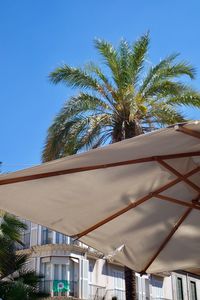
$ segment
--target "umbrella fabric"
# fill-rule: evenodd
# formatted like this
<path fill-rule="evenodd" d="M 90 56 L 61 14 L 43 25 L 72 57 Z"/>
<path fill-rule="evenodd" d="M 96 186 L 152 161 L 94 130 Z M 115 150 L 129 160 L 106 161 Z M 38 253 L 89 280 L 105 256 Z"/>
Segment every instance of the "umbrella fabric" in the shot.
<path fill-rule="evenodd" d="M 0 176 L 0 208 L 9 212 L 70 236 L 74 237 L 104 253 L 105 257 L 109 257 L 141 273 L 150 273 L 189 268 L 200 266 L 200 201 L 200 121 L 177 125 L 156 131 L 84 153 L 57 160 L 32 168 L 5 175 Z"/>

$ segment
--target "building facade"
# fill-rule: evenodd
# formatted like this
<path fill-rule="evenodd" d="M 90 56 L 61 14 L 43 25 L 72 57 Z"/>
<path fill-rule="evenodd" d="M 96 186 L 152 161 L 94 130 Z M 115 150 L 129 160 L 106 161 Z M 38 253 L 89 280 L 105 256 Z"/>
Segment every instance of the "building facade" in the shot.
<path fill-rule="evenodd" d="M 102 254 L 80 242 L 42 226 L 26 221 L 27 229 L 23 234 L 24 248 L 17 250 L 30 254 L 30 267 L 44 276 L 41 283 L 40 289 L 50 293 L 51 297 L 63 296 L 63 298 L 70 297 L 85 299 L 107 300 L 112 299 L 125 300 L 125 292 L 124 269 L 121 265 L 115 262 L 109 262 L 103 258 Z M 196 275 L 182 271 L 162 274 L 141 276 L 136 273 L 136 284 L 138 300 L 156 299 L 175 300 L 200 300 L 200 277 Z"/>

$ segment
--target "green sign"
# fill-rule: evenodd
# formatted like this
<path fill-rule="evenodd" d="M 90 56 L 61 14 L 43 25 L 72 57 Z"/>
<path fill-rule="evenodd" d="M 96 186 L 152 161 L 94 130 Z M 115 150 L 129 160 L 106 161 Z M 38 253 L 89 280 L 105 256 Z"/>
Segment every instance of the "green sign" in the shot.
<path fill-rule="evenodd" d="M 53 283 L 53 291 L 56 292 L 65 292 L 70 291 L 69 282 L 66 280 L 54 280 Z"/>

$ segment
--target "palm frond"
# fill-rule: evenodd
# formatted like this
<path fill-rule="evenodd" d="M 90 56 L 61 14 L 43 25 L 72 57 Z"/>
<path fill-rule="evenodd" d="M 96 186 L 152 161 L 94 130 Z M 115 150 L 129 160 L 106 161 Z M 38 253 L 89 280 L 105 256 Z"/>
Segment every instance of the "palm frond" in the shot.
<path fill-rule="evenodd" d="M 82 93 L 76 97 L 72 97 L 65 105 L 60 112 L 49 129 L 44 148 L 42 157 L 43 161 L 48 161 L 52 159 L 56 159 L 62 157 L 64 154 L 67 155 L 77 152 L 75 145 L 73 141 L 77 135 L 77 133 L 82 131 L 83 121 L 85 125 L 84 117 L 88 114 L 96 114 L 94 115 L 105 113 L 109 115 L 111 111 L 109 105 L 99 98 L 93 96 L 85 93 Z M 69 147 L 66 148 L 66 140 L 68 141 Z M 75 147 L 75 150 L 71 148 Z M 62 149 L 65 151 L 62 153 Z"/>
<path fill-rule="evenodd" d="M 34 299 L 38 299 L 41 297 L 45 298 L 48 296 L 50 296 L 45 293 L 38 293 L 38 285 L 40 281 L 41 277 L 34 272 L 27 269 L 27 265 L 29 257 L 27 254 L 23 253 L 20 254 L 16 252 L 16 242 L 21 243 L 19 239 L 21 235 L 21 231 L 26 229 L 26 225 L 14 216 L 5 213 L 2 217 L 0 224 L 0 298 L 4 299 L 27 300 Z"/>
<path fill-rule="evenodd" d="M 99 143 L 100 140 L 101 142 L 102 133 L 104 136 L 104 134 L 107 130 L 107 128 L 111 126 L 111 121 L 110 117 L 106 114 L 102 114 L 95 116 L 95 115 L 85 118 L 85 122 L 86 121 L 88 126 L 84 129 L 86 129 L 85 132 L 80 138 L 78 142 L 78 148 L 81 149 L 87 150 L 90 149 L 95 148 L 97 143 Z M 102 132 L 103 130 L 103 134 Z"/>
<path fill-rule="evenodd" d="M 112 107 L 107 103 L 103 100 L 98 97 L 96 97 L 87 93 L 80 93 L 79 95 L 72 97 L 67 101 L 59 114 L 59 118 L 63 119 L 64 120 L 69 119 L 74 116 L 85 113 L 90 112 L 100 112 L 104 111 L 104 112 L 113 110 L 112 109 Z"/>
<path fill-rule="evenodd" d="M 169 57 L 169 59 L 162 60 L 160 64 L 159 64 L 153 68 L 150 69 L 149 73 L 143 83 L 140 89 L 140 93 L 142 93 L 144 97 L 145 97 L 160 86 L 161 87 L 166 91 L 166 88 L 175 88 L 183 89 L 183 84 L 181 88 L 181 83 L 180 83 L 176 85 L 176 79 L 184 75 L 188 76 L 193 79 L 195 75 L 195 70 L 190 64 L 182 62 L 178 63 L 173 63 L 173 58 L 175 55 L 171 57 Z"/>
<path fill-rule="evenodd" d="M 149 35 L 149 33 L 146 33 L 146 34 L 142 36 L 134 43 L 132 47 L 133 49 L 132 53 L 130 55 L 130 65 L 129 70 L 131 74 L 132 80 L 132 84 L 136 85 L 140 77 L 142 71 L 144 67 L 144 64 L 147 53 L 150 40 Z"/>
<path fill-rule="evenodd" d="M 186 75 L 190 77 L 192 79 L 194 79 L 196 74 L 196 70 L 192 65 L 185 61 L 184 61 L 177 63 L 173 64 L 169 64 L 169 65 L 162 69 L 159 75 L 164 78 L 177 78 L 181 76 Z"/>
<path fill-rule="evenodd" d="M 98 90 L 99 86 L 97 81 L 88 74 L 85 71 L 78 68 L 72 68 L 65 64 L 65 65 L 62 66 L 57 68 L 52 72 L 50 73 L 49 77 L 51 82 L 55 84 L 60 83 L 62 82 L 68 86 L 73 87 L 83 88 L 95 90 L 95 91 Z"/>
<path fill-rule="evenodd" d="M 44 276 L 38 275 L 35 273 L 35 271 L 27 269 L 23 269 L 25 270 L 21 270 L 19 274 L 20 278 L 20 280 L 22 280 L 25 285 L 28 285 L 32 287 L 36 288 L 38 287 L 38 283 L 40 283 L 42 278 L 44 278 Z M 14 279 L 17 280 L 18 280 L 18 278 Z"/>
<path fill-rule="evenodd" d="M 153 97 L 157 96 L 158 98 L 158 99 L 167 97 L 172 96 L 178 96 L 187 91 L 188 91 L 189 87 L 187 85 L 180 82 L 175 82 L 168 80 L 161 80 L 150 86 L 146 91 L 144 96 L 147 97 Z"/>
<path fill-rule="evenodd" d="M 118 88 L 121 90 L 126 90 L 126 87 L 132 84 L 130 69 L 130 61 L 131 49 L 129 44 L 126 40 L 122 39 L 120 43 L 118 53 L 119 51 L 119 59 L 118 57 L 119 62 L 120 72 L 119 71 L 120 81 L 120 86 L 118 83 Z"/>
<path fill-rule="evenodd" d="M 115 48 L 111 44 L 106 41 L 100 39 L 96 39 L 94 42 L 95 47 L 99 52 L 103 58 L 103 59 L 105 63 L 110 69 L 112 73 L 112 77 L 114 81 L 117 86 L 120 86 L 120 67 L 119 63 L 118 54 Z"/>
<path fill-rule="evenodd" d="M 175 53 L 168 56 L 164 59 L 160 61 L 157 65 L 154 66 L 149 69 L 147 74 L 144 79 L 139 91 L 141 93 L 143 93 L 146 89 L 152 82 L 158 78 L 160 79 L 159 75 L 162 71 L 163 69 L 168 68 L 171 63 L 180 55 L 176 53 Z"/>
<path fill-rule="evenodd" d="M 161 103 L 157 104 L 157 103 L 153 105 L 151 109 L 149 109 L 149 115 L 153 120 L 154 123 L 160 124 L 160 126 L 170 125 L 172 124 L 185 122 L 186 120 L 182 113 L 178 112 L 178 110 L 172 106 L 168 104 Z"/>
<path fill-rule="evenodd" d="M 168 104 L 173 105 L 188 106 L 196 108 L 200 108 L 200 94 L 194 90 L 193 89 L 189 89 L 187 90 L 178 96 L 171 97 L 167 102 Z"/>
<path fill-rule="evenodd" d="M 75 118 L 71 120 L 67 121 L 66 119 L 66 121 L 62 119 L 62 116 L 58 116 L 55 120 L 53 124 L 49 127 L 48 132 L 48 134 L 46 138 L 45 144 L 42 155 L 42 161 L 45 162 L 56 159 L 62 157 L 62 153 L 64 150 L 67 139 L 68 134 L 71 128 L 74 124 L 76 124 L 79 119 L 80 118 Z M 69 153 L 65 155 L 69 155 L 71 153 Z"/>
<path fill-rule="evenodd" d="M 112 128 L 111 128 L 109 129 L 108 129 L 104 131 L 103 132 L 99 138 L 98 137 L 96 141 L 93 145 L 92 148 L 94 149 L 104 145 L 105 144 L 106 144 L 109 140 L 111 144 L 112 139 L 111 141 L 112 133 Z"/>
<path fill-rule="evenodd" d="M 49 297 L 50 295 L 46 293 L 42 293 L 37 290 L 39 289 L 25 284 L 24 284 L 23 280 L 19 280 L 21 279 L 18 280 L 13 282 L 5 282 L 4 284 L 0 284 L 0 297 L 1 295 L 2 299 L 13 300 L 24 300 L 43 299 Z"/>
<path fill-rule="evenodd" d="M 26 224 L 22 222 L 17 218 L 9 214 L 5 213 L 2 220 L 0 227 L 0 233 L 1 233 L 6 237 L 16 242 L 21 243 L 21 234 L 23 230 L 27 229 L 27 228 Z"/>
<path fill-rule="evenodd" d="M 108 78 L 102 71 L 98 65 L 93 62 L 90 62 L 85 65 L 86 72 L 87 71 L 92 74 L 95 74 L 96 75 L 98 79 L 102 80 L 102 83 L 106 85 L 105 86 L 109 89 L 112 89 L 112 87 L 111 83 Z"/>
<path fill-rule="evenodd" d="M 18 277 L 18 273 L 20 270 L 20 269 L 24 268 L 28 258 L 28 255 L 24 254 L 20 254 L 20 255 L 16 253 L 16 249 L 14 243 L 14 242 L 4 239 L 2 244 L 2 239 L 1 242 L 1 246 L 3 250 L 0 255 L 0 278 L 7 278 L 8 276 L 11 278 L 15 278 L 15 272 L 17 277 Z"/>
<path fill-rule="evenodd" d="M 97 76 L 98 82 L 100 81 L 98 80 L 102 81 L 101 88 L 102 86 L 102 90 L 101 93 L 106 99 L 113 108 L 116 96 L 116 92 L 114 87 L 108 78 L 102 71 L 99 66 L 92 62 L 89 63 L 85 65 L 86 70 L 96 76 Z"/>
<path fill-rule="evenodd" d="M 59 115 L 55 121 L 55 122 L 49 129 L 49 133 L 47 137 L 46 143 L 43 154 L 43 161 L 48 161 L 52 159 L 56 159 L 64 156 L 74 154 L 78 152 L 81 148 L 85 147 L 89 148 L 91 138 L 90 137 L 95 131 L 99 127 L 105 126 L 109 125 L 109 118 L 110 118 L 108 113 L 96 112 L 96 114 L 76 116 L 68 121 L 67 122 L 67 118 L 62 124 L 60 121 L 59 117 L 63 117 Z M 59 129 L 62 125 L 62 130 Z"/>

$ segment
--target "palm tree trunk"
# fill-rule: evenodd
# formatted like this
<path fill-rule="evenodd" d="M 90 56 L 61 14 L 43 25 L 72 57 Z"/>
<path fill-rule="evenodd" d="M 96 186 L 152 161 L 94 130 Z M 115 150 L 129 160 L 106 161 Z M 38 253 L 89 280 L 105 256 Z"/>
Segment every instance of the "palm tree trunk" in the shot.
<path fill-rule="evenodd" d="M 131 269 L 127 267 L 125 267 L 125 284 L 126 296 L 126 300 L 137 300 L 136 283 L 136 279 L 135 272 Z M 142 134 L 142 130 L 140 126 L 135 122 L 137 121 L 128 121 L 130 122 L 125 122 L 125 139 L 131 138 L 138 135 Z"/>
<path fill-rule="evenodd" d="M 125 266 L 124 268 L 125 274 L 125 286 L 126 296 L 126 300 L 137 300 L 136 285 L 136 279 L 135 272 L 129 268 Z"/>
<path fill-rule="evenodd" d="M 127 139 L 131 138 L 135 136 L 137 136 L 143 133 L 141 128 L 137 122 L 135 121 L 131 121 L 127 122 L 126 120 L 124 128 L 125 132 L 125 134 L 124 138 Z"/>
<path fill-rule="evenodd" d="M 127 120 L 123 122 L 123 121 L 116 122 L 116 125 L 113 131 L 112 143 L 113 143 L 126 139 L 128 139 L 141 134 L 143 133 L 141 128 L 137 122 L 135 121 L 128 121 L 128 117 Z M 136 279 L 135 272 L 129 268 L 125 266 L 124 268 L 125 278 L 125 286 L 126 300 L 137 300 L 136 283 Z"/>

